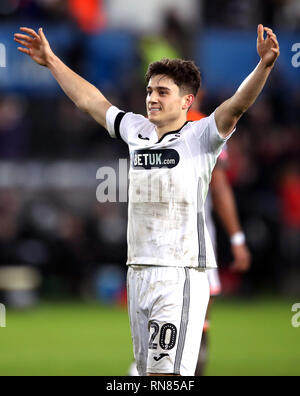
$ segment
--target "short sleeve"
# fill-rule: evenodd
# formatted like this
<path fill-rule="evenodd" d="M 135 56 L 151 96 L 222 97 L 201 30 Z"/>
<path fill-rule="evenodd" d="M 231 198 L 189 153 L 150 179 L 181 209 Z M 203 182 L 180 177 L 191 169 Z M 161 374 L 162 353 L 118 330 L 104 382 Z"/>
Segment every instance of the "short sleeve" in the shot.
<path fill-rule="evenodd" d="M 106 119 L 107 129 L 111 137 L 120 139 L 129 145 L 130 137 L 135 135 L 137 131 L 144 127 L 148 126 L 149 122 L 144 116 L 131 113 L 126 113 L 120 110 L 116 106 L 111 106 L 108 110 L 106 114 Z"/>
<path fill-rule="evenodd" d="M 210 115 L 210 116 L 203 119 L 195 123 L 195 128 L 194 130 L 197 136 L 204 151 L 207 152 L 212 153 L 218 156 L 221 152 L 226 143 L 235 131 L 235 128 L 226 138 L 222 137 L 217 127 L 215 117 L 215 112 Z"/>
<path fill-rule="evenodd" d="M 107 110 L 106 115 L 106 121 L 107 129 L 109 133 L 112 138 L 121 138 L 120 133 L 120 125 L 123 118 L 125 116 L 125 112 L 121 111 L 116 107 L 112 106 Z"/>

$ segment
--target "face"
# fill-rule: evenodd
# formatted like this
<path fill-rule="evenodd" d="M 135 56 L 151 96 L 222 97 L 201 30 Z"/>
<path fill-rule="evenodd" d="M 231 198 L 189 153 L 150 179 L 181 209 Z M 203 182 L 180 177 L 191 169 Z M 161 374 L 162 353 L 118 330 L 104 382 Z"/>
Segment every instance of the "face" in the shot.
<path fill-rule="evenodd" d="M 173 123 L 186 117 L 186 113 L 193 101 L 193 95 L 182 95 L 179 88 L 169 76 L 159 75 L 155 75 L 150 80 L 147 87 L 147 93 L 146 102 L 148 119 L 157 126 L 161 127 Z"/>

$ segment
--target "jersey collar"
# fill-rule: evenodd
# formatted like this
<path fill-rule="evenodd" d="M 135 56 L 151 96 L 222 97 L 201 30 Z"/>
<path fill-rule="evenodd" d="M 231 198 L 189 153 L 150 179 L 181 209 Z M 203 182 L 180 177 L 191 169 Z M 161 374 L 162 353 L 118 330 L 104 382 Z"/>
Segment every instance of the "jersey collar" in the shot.
<path fill-rule="evenodd" d="M 161 142 L 167 135 L 174 134 L 182 132 L 181 131 L 188 122 L 189 122 L 191 121 L 186 121 L 182 126 L 182 127 L 174 131 L 167 132 L 154 144 L 158 144 L 161 143 Z"/>

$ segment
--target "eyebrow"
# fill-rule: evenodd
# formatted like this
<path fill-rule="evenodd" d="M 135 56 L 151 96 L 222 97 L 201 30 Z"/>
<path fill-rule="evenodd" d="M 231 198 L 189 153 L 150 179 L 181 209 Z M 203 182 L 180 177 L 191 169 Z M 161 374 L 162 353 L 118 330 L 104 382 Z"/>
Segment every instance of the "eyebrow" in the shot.
<path fill-rule="evenodd" d="M 146 90 L 147 88 L 147 90 L 150 89 L 161 89 L 170 91 L 171 90 L 167 87 L 161 86 L 154 87 L 154 88 L 150 86 L 147 86 Z"/>

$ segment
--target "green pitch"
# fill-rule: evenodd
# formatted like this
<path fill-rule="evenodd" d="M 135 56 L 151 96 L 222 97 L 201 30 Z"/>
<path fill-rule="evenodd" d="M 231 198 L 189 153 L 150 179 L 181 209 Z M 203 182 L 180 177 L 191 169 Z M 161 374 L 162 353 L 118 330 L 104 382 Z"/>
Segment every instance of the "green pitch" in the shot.
<path fill-rule="evenodd" d="M 22 312 L 7 310 L 7 328 L 0 328 L 0 375 L 84 375 L 126 375 L 132 356 L 131 341 L 126 309 L 107 307 L 95 304 L 71 303 L 58 303 L 54 304 L 43 304 L 32 310 Z M 292 313 L 291 308 L 296 301 L 290 301 L 279 299 L 259 299 L 254 301 L 235 301 L 217 300 L 213 309 L 212 318 L 210 359 L 207 371 L 207 375 L 300 375 L 300 327 L 294 329 L 291 324 Z"/>

